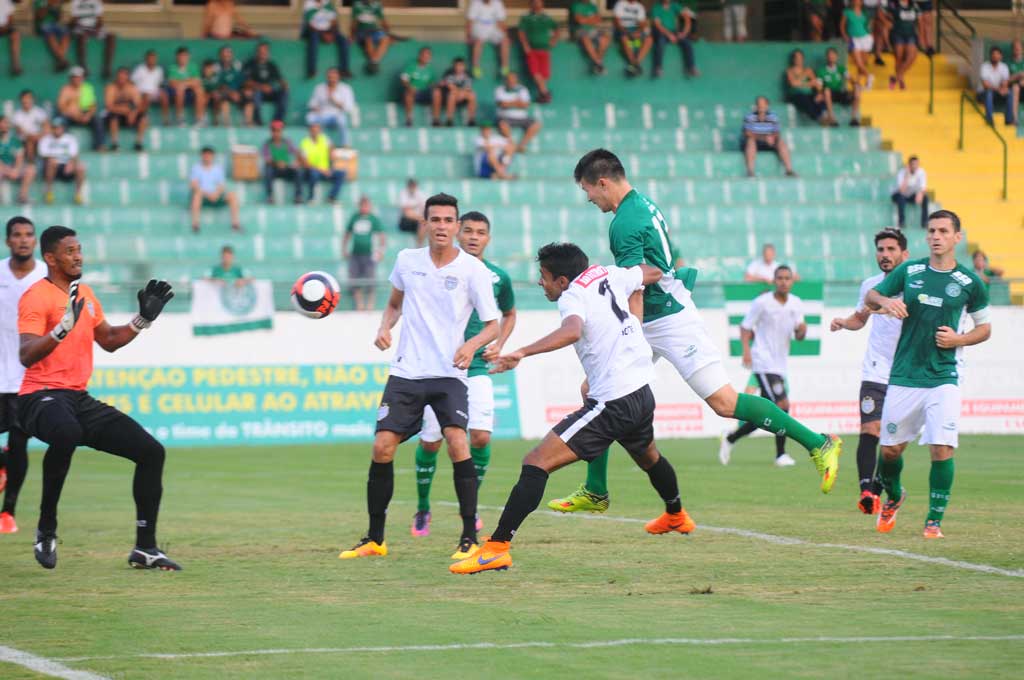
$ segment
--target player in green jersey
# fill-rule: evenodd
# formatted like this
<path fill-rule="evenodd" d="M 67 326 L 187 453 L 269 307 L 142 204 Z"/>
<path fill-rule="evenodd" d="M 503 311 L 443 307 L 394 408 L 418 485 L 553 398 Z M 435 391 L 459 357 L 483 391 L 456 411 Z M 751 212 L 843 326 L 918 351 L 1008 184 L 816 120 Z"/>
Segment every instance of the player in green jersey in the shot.
<path fill-rule="evenodd" d="M 949 500 L 954 474 L 953 456 L 958 443 L 958 427 L 961 408 L 958 363 L 960 348 L 978 344 L 990 339 L 991 329 L 987 289 L 975 272 L 955 261 L 955 248 L 963 238 L 959 217 L 951 211 L 939 210 L 929 216 L 927 238 L 930 254 L 928 258 L 909 260 L 895 269 L 865 297 L 866 306 L 903 320 L 893 362 L 882 415 L 881 454 L 878 464 L 878 473 L 888 497 L 876 523 L 878 532 L 889 533 L 894 527 L 897 513 L 907 498 L 900 481 L 904 451 L 909 441 L 920 435 L 920 444 L 929 446 L 931 455 L 930 499 L 924 532 L 925 538 L 942 538 L 941 523 Z M 957 333 L 965 311 L 972 317 L 974 329 L 965 333 Z M 902 293 L 902 299 L 892 297 Z"/>
<path fill-rule="evenodd" d="M 610 248 L 618 267 L 630 267 L 643 263 L 660 269 L 665 273 L 661 282 L 643 289 L 642 310 L 634 308 L 634 313 L 643 319 L 644 335 L 654 351 L 654 359 L 665 358 L 700 398 L 720 416 L 750 422 L 767 431 L 792 437 L 808 450 L 822 478 L 821 489 L 826 494 L 832 489 L 838 469 L 841 441 L 837 436 L 813 432 L 769 400 L 749 394 L 738 394 L 729 382 L 717 348 L 711 340 L 688 290 L 676 276 L 675 265 L 676 260 L 664 215 L 652 201 L 631 186 L 619 159 L 610 151 L 599 149 L 586 153 L 576 166 L 574 177 L 591 202 L 603 212 L 615 213 L 609 229 Z M 589 463 L 586 482 L 571 496 L 550 501 L 547 507 L 564 512 L 586 511 L 603 513 L 608 507 L 607 452 Z"/>
<path fill-rule="evenodd" d="M 478 483 L 482 483 L 488 467 L 491 455 L 490 442 L 494 424 L 494 391 L 492 379 L 488 373 L 488 362 L 497 357 L 514 328 L 516 320 L 515 298 L 510 277 L 504 270 L 484 258 L 484 252 L 489 243 L 491 228 L 488 218 L 480 212 L 471 211 L 462 215 L 457 239 L 462 250 L 480 259 L 492 273 L 494 295 L 502 316 L 499 322 L 499 333 L 496 341 L 478 351 L 468 369 L 469 421 L 470 453 L 477 472 Z M 415 456 L 415 464 L 418 498 L 418 508 L 413 519 L 411 530 L 413 536 L 429 536 L 431 516 L 429 499 L 438 453 L 443 439 L 441 429 L 430 407 L 425 410 L 424 422 Z M 473 337 L 479 333 L 483 325 L 474 311 L 466 328 L 466 338 Z M 478 518 L 477 531 L 483 527 Z"/>

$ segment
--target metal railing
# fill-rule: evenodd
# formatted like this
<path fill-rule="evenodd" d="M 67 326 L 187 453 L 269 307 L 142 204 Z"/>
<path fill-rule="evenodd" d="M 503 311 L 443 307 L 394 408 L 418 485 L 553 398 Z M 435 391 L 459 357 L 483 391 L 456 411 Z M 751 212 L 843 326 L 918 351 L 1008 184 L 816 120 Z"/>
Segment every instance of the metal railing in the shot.
<path fill-rule="evenodd" d="M 942 39 L 944 30 L 958 40 L 952 41 L 947 41 L 951 50 L 960 56 L 970 65 L 971 61 L 970 48 L 971 41 L 977 36 L 977 31 L 969 21 L 965 18 L 946 0 L 939 0 L 935 3 L 936 11 L 936 18 L 935 49 L 936 53 L 942 52 Z M 928 111 L 929 115 L 934 115 L 934 100 L 935 80 L 934 59 L 929 59 L 929 98 Z"/>
<path fill-rule="evenodd" d="M 974 110 L 986 120 L 986 125 L 993 133 L 1002 145 L 1003 149 L 1003 161 L 1002 198 L 1004 201 L 1008 199 L 1008 146 L 1004 138 L 992 121 L 989 121 L 975 99 L 975 94 L 969 90 L 965 90 L 961 92 L 959 117 L 959 129 L 958 150 L 964 151 L 964 101 L 970 103 Z"/>

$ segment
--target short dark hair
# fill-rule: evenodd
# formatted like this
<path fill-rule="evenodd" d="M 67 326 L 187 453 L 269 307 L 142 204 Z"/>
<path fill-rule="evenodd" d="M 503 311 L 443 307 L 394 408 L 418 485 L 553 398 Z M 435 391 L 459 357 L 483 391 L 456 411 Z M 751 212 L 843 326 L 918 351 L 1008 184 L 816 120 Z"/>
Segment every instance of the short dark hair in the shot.
<path fill-rule="evenodd" d="M 940 219 L 949 219 L 953 225 L 954 231 L 959 232 L 961 231 L 961 224 L 960 219 L 957 214 L 949 210 L 942 209 L 944 210 L 933 211 L 928 217 L 928 221 Z"/>
<path fill-rule="evenodd" d="M 27 88 L 22 90 L 19 94 L 19 99 L 25 96 L 26 95 L 31 95 L 35 96 L 32 90 Z"/>
<path fill-rule="evenodd" d="M 61 240 L 68 237 L 72 237 L 77 235 L 76 231 L 67 227 L 58 225 L 53 225 L 44 230 L 40 238 L 41 253 L 51 253 L 55 251 L 57 246 Z"/>
<path fill-rule="evenodd" d="M 781 265 L 776 266 L 773 272 L 773 277 L 779 273 L 777 272 L 784 271 L 789 271 L 792 275 L 792 269 L 789 265 L 783 264 L 779 264 Z"/>
<path fill-rule="evenodd" d="M 1001 56 L 1003 53 L 1002 49 L 998 46 L 997 45 L 993 45 L 990 49 L 990 53 L 989 51 L 990 56 L 995 53 L 998 52 Z"/>
<path fill-rule="evenodd" d="M 470 211 L 460 216 L 460 224 L 469 221 L 483 222 L 487 225 L 488 233 L 491 229 L 491 224 L 487 216 L 481 212 L 477 211 Z"/>
<path fill-rule="evenodd" d="M 838 50 L 834 47 L 829 47 L 826 51 L 826 56 L 830 53 L 836 53 L 838 56 Z"/>
<path fill-rule="evenodd" d="M 424 208 L 424 220 L 428 216 L 430 207 L 435 206 L 450 206 L 454 208 L 456 212 L 456 219 L 459 215 L 457 198 L 448 194 L 442 192 L 431 196 L 426 200 Z"/>
<path fill-rule="evenodd" d="M 176 50 L 175 55 L 179 55 L 183 53 L 189 53 L 189 48 L 186 46 L 179 46 Z"/>
<path fill-rule="evenodd" d="M 209 67 L 215 66 L 218 63 L 212 59 L 205 59 L 202 63 L 201 68 L 204 70 Z"/>
<path fill-rule="evenodd" d="M 201 150 L 201 154 L 207 153 L 211 153 L 211 154 L 215 153 L 215 150 L 210 146 L 203 146 Z"/>
<path fill-rule="evenodd" d="M 549 243 L 539 249 L 536 258 L 541 267 L 546 270 L 555 278 L 563 276 L 572 281 L 589 267 L 589 260 L 585 252 L 578 245 L 571 243 Z"/>
<path fill-rule="evenodd" d="M 908 163 L 911 162 L 915 161 L 919 161 L 919 158 L 915 155 L 911 155 L 908 159 Z"/>
<path fill-rule="evenodd" d="M 795 58 L 797 54 L 804 55 L 803 51 L 798 48 L 791 51 L 789 55 L 788 62 L 791 67 L 794 64 Z"/>
<path fill-rule="evenodd" d="M 6 237 L 10 238 L 15 227 L 21 224 L 26 224 L 32 227 L 34 233 L 34 223 L 27 217 L 21 215 L 17 215 L 9 219 L 6 224 Z"/>
<path fill-rule="evenodd" d="M 465 58 L 460 56 L 458 56 L 453 59 L 452 63 L 453 65 L 459 63 L 465 63 Z"/>
<path fill-rule="evenodd" d="M 901 230 L 889 227 L 883 229 L 875 234 L 874 238 L 874 242 L 876 246 L 883 240 L 892 239 L 896 240 L 901 251 L 906 251 L 908 247 L 907 238 L 905 234 Z"/>
<path fill-rule="evenodd" d="M 574 171 L 574 179 L 577 184 L 584 180 L 591 184 L 595 184 L 601 177 L 613 180 L 620 180 L 625 178 L 625 170 L 619 158 L 613 152 L 600 148 L 587 152 L 577 164 Z"/>
<path fill-rule="evenodd" d="M 149 57 L 147 56 L 152 55 L 156 56 L 157 52 L 153 49 L 149 49 L 144 53 L 144 57 Z"/>
<path fill-rule="evenodd" d="M 222 247 L 221 252 L 222 254 L 226 253 L 230 253 L 234 254 L 234 250 L 233 246 L 229 244 L 226 244 Z"/>

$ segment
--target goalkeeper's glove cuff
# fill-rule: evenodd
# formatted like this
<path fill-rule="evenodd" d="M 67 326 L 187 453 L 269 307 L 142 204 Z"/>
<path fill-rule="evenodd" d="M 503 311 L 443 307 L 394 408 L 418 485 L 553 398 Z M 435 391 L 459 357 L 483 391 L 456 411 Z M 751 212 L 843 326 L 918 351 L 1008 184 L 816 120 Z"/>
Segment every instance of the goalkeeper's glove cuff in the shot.
<path fill-rule="evenodd" d="M 141 331 L 150 327 L 152 322 L 146 319 L 139 314 L 136 314 L 131 320 L 128 325 L 131 330 L 136 333 L 140 333 Z"/>
<path fill-rule="evenodd" d="M 68 335 L 69 331 L 63 327 L 63 325 L 59 324 L 51 330 L 49 335 L 53 339 L 58 343 L 62 342 Z"/>

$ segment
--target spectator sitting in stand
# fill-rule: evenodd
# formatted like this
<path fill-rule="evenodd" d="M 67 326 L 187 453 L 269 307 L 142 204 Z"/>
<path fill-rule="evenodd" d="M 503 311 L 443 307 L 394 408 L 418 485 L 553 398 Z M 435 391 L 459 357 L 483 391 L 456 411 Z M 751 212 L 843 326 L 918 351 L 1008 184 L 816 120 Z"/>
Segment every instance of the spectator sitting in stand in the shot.
<path fill-rule="evenodd" d="M 774 151 L 782 162 L 787 176 L 796 178 L 796 174 L 792 167 L 789 150 L 782 137 L 777 115 L 769 109 L 769 100 L 763 96 L 757 96 L 755 106 L 755 110 L 747 114 L 744 119 L 740 148 L 745 156 L 746 171 L 748 177 L 756 177 L 754 169 L 756 156 L 759 151 Z"/>
<path fill-rule="evenodd" d="M 498 129 L 505 138 L 512 140 L 511 128 L 515 127 L 524 131 L 516 149 L 521 152 L 525 152 L 531 139 L 541 130 L 541 122 L 530 116 L 529 109 L 531 101 L 529 90 L 519 82 L 517 73 L 513 71 L 507 75 L 503 84 L 498 86 L 495 91 L 495 102 L 497 110 L 498 124 Z"/>
<path fill-rule="evenodd" d="M 191 60 L 191 56 L 187 47 L 181 46 L 175 52 L 175 63 L 167 71 L 167 88 L 168 97 L 174 100 L 177 125 L 186 125 L 185 108 L 189 103 L 194 106 L 195 118 L 197 125 L 205 125 L 207 101 L 199 70 Z"/>
<path fill-rule="evenodd" d="M 821 84 L 829 123 L 834 126 L 838 124 L 834 109 L 835 105 L 851 105 L 850 126 L 858 126 L 860 122 L 859 108 L 860 104 L 860 87 L 855 80 L 849 73 L 844 65 L 839 63 L 838 52 L 835 48 L 831 47 L 826 51 L 826 64 L 816 73 Z"/>
<path fill-rule="evenodd" d="M 23 204 L 29 203 L 28 190 L 35 176 L 35 166 L 26 160 L 25 150 L 21 141 L 11 129 L 10 121 L 4 116 L 0 114 L 0 181 L 20 182 L 18 197 L 18 203 Z"/>
<path fill-rule="evenodd" d="M 312 202 L 316 185 L 321 181 L 331 181 L 331 187 L 327 201 L 332 204 L 336 203 L 345 178 L 345 171 L 332 168 L 331 157 L 333 146 L 328 137 L 322 133 L 320 126 L 315 122 L 308 125 L 309 135 L 300 141 L 301 160 L 304 170 L 304 180 L 307 191 L 307 202 Z"/>
<path fill-rule="evenodd" d="M 207 0 L 203 15 L 201 34 L 204 38 L 219 40 L 226 40 L 234 38 L 253 38 L 257 37 L 243 18 L 233 0 Z"/>
<path fill-rule="evenodd" d="M 381 0 L 354 0 L 352 7 L 351 32 L 352 40 L 363 49 L 366 57 L 365 72 L 372 75 L 379 72 L 379 66 L 391 44 L 390 28 L 383 12 Z"/>
<path fill-rule="evenodd" d="M 44 201 L 48 204 L 55 202 L 52 188 L 54 180 L 75 183 L 74 203 L 79 204 L 83 202 L 81 191 L 86 177 L 86 169 L 79 157 L 79 146 L 76 138 L 67 131 L 66 122 L 58 116 L 54 118 L 50 124 L 44 126 L 44 135 L 39 139 L 38 153 L 43 165 L 45 184 Z"/>
<path fill-rule="evenodd" d="M 308 104 L 307 123 L 317 122 L 324 130 L 338 130 L 337 144 L 343 147 L 349 147 L 349 119 L 356 107 L 354 92 L 351 86 L 341 80 L 341 76 L 338 68 L 329 68 L 326 74 L 326 82 L 318 84 L 314 89 Z"/>
<path fill-rule="evenodd" d="M 71 0 L 70 5 L 71 22 L 70 31 L 75 38 L 78 64 L 88 71 L 87 60 L 87 43 L 89 39 L 103 40 L 104 45 L 103 65 L 101 74 L 103 79 L 109 79 L 111 75 L 112 64 L 116 46 L 116 36 L 108 31 L 104 25 L 103 12 L 104 8 L 102 0 Z"/>
<path fill-rule="evenodd" d="M 583 50 L 590 62 L 590 67 L 593 74 L 600 75 L 605 73 L 604 58 L 611 41 L 610 32 L 602 26 L 602 19 L 598 9 L 593 0 L 577 0 L 570 6 L 570 26 L 576 40 Z"/>
<path fill-rule="evenodd" d="M 348 279 L 356 311 L 369 311 L 375 308 L 375 284 L 377 263 L 382 259 L 386 244 L 386 237 L 379 219 L 373 212 L 369 197 L 361 196 L 358 211 L 348 222 L 342 242 L 342 258 L 348 260 Z"/>
<path fill-rule="evenodd" d="M 990 50 L 990 58 L 980 67 L 980 81 L 978 93 L 978 100 L 984 104 L 986 112 L 986 119 L 989 125 L 994 125 L 993 111 L 997 105 L 1005 103 L 1005 125 L 1015 125 L 1013 101 L 1010 96 L 1010 72 L 1003 60 L 1002 50 L 994 45 Z"/>
<path fill-rule="evenodd" d="M 435 77 L 431 64 L 432 52 L 429 47 L 423 47 L 418 51 L 417 59 L 409 64 L 399 76 L 402 87 L 402 102 L 405 114 L 405 123 L 406 127 L 412 127 L 415 104 L 430 105 L 434 108 L 439 109 L 439 104 L 440 92 L 433 88 Z M 440 122 L 435 118 L 432 123 L 437 126 Z"/>
<path fill-rule="evenodd" d="M 404 188 L 400 190 L 398 198 L 399 214 L 398 231 L 415 234 L 416 239 L 416 248 L 422 247 L 426 237 L 425 224 L 422 219 L 427 196 L 419 187 L 415 178 L 409 178 Z"/>
<path fill-rule="evenodd" d="M 1024 48 L 1020 39 L 1013 40 L 1011 48 L 1011 58 L 1007 64 L 1010 75 L 1010 96 L 1012 107 L 1012 120 L 1019 121 L 1018 113 L 1021 96 L 1024 91 Z"/>
<path fill-rule="evenodd" d="M 618 0 L 614 7 L 613 13 L 616 34 L 627 62 L 626 75 L 632 77 L 642 74 L 643 70 L 642 64 L 653 44 L 644 6 L 639 0 Z"/>
<path fill-rule="evenodd" d="M 231 226 L 233 231 L 240 232 L 242 228 L 240 222 L 238 201 L 235 192 L 227 190 L 226 177 L 223 165 L 215 162 L 215 153 L 212 147 L 204 147 L 201 151 L 201 160 L 193 166 L 190 175 L 190 212 L 193 232 L 198 233 L 200 228 L 200 212 L 202 207 L 222 207 L 226 205 L 230 208 Z"/>
<path fill-rule="evenodd" d="M 476 176 L 483 179 L 502 180 L 516 179 L 509 171 L 516 149 L 511 139 L 494 132 L 491 121 L 481 121 L 480 126 L 480 133 L 475 142 L 476 152 L 475 156 Z"/>
<path fill-rule="evenodd" d="M 277 64 L 270 59 L 270 45 L 265 42 L 261 42 L 256 49 L 255 55 L 245 65 L 243 71 L 245 79 L 244 89 L 252 92 L 254 108 L 254 121 L 256 125 L 262 125 L 262 114 L 261 110 L 263 102 L 272 102 L 274 106 L 273 119 L 280 120 L 286 120 L 289 90 L 287 81 L 283 77 Z"/>
<path fill-rule="evenodd" d="M 138 89 L 142 98 L 143 110 L 147 112 L 153 103 L 159 101 L 163 125 L 169 123 L 169 95 L 164 86 L 164 68 L 159 65 L 156 52 L 151 49 L 145 53 L 143 62 L 137 65 L 132 71 L 131 79 Z"/>
<path fill-rule="evenodd" d="M 551 93 L 548 87 L 551 76 L 551 53 L 558 40 L 558 30 L 556 22 L 544 12 L 543 0 L 530 0 L 530 12 L 521 17 L 518 26 L 518 39 L 526 61 L 527 69 L 538 90 L 538 103 L 547 103 L 551 102 Z"/>
<path fill-rule="evenodd" d="M 456 109 L 460 106 L 466 106 L 466 125 L 474 127 L 477 108 L 477 100 L 472 85 L 472 78 L 467 69 L 465 59 L 457 56 L 453 61 L 451 66 L 444 74 L 436 87 L 440 93 L 440 97 L 434 97 L 432 116 L 435 121 L 440 121 L 444 126 L 454 126 Z M 446 117 L 442 120 L 440 110 L 443 103 L 445 110 Z"/>
<path fill-rule="evenodd" d="M 1004 270 L 990 265 L 986 254 L 980 250 L 975 250 L 972 256 L 972 268 L 976 275 L 980 278 L 988 289 L 993 279 L 1002 277 L 1004 274 Z"/>
<path fill-rule="evenodd" d="M 352 77 L 349 68 L 349 43 L 345 36 L 341 33 L 337 6 L 334 0 L 305 0 L 303 7 L 303 22 L 300 35 L 306 42 L 306 53 L 305 66 L 307 79 L 313 79 L 317 73 L 318 51 L 321 42 L 335 45 L 338 70 L 346 77 Z"/>
<path fill-rule="evenodd" d="M 70 44 L 70 35 L 67 29 L 61 22 L 62 0 L 33 0 L 33 21 L 36 33 L 43 38 L 44 43 L 55 60 L 55 70 L 59 72 L 67 69 L 69 65 L 67 54 Z"/>
<path fill-rule="evenodd" d="M 929 205 L 927 193 L 927 176 L 925 170 L 920 167 L 918 156 L 910 156 L 906 166 L 899 170 L 896 177 L 896 183 L 891 197 L 893 202 L 897 204 L 898 220 L 898 226 L 902 229 L 905 225 L 905 208 L 908 203 L 912 203 L 921 207 L 920 224 L 922 228 L 926 228 L 928 223 Z"/>
<path fill-rule="evenodd" d="M 43 133 L 43 128 L 49 117 L 45 109 L 35 104 L 34 93 L 27 89 L 21 92 L 19 96 L 19 106 L 13 113 L 11 117 L 11 124 L 24 146 L 27 161 L 34 162 L 37 155 L 36 151 L 38 142 Z"/>
<path fill-rule="evenodd" d="M 84 79 L 84 69 L 78 65 L 70 68 L 68 82 L 61 89 L 58 96 L 57 107 L 59 114 L 65 118 L 68 123 L 89 128 L 91 133 L 91 145 L 93 150 L 98 150 L 103 147 L 104 139 L 102 121 L 98 111 L 98 103 L 94 87 Z"/>
<path fill-rule="evenodd" d="M 776 250 L 774 244 L 766 243 L 762 248 L 762 254 L 761 258 L 751 261 L 746 268 L 744 276 L 744 281 L 749 282 L 757 282 L 769 284 L 774 281 L 775 271 L 780 264 L 776 259 Z M 789 265 L 794 281 L 801 279 L 797 273 L 794 265 Z"/>
<path fill-rule="evenodd" d="M 466 15 L 466 39 L 470 47 L 473 78 L 481 78 L 483 74 L 480 64 L 481 53 L 485 43 L 497 46 L 499 50 L 499 58 L 500 74 L 503 76 L 509 72 L 509 41 L 506 24 L 507 13 L 502 0 L 471 0 Z"/>
<path fill-rule="evenodd" d="M 115 80 L 106 86 L 104 96 L 105 108 L 104 117 L 110 136 L 110 149 L 115 152 L 119 147 L 120 128 L 136 129 L 136 139 L 133 149 L 137 151 L 143 151 L 143 142 L 148 124 L 147 114 L 143 109 L 142 98 L 135 85 L 131 82 L 128 69 L 121 66 L 117 71 Z"/>
<path fill-rule="evenodd" d="M 266 202 L 270 204 L 274 204 L 273 187 L 273 179 L 280 178 L 293 182 L 293 202 L 299 205 L 302 201 L 302 172 L 299 152 L 292 142 L 283 136 L 284 123 L 278 119 L 270 123 L 271 136 L 269 140 L 265 142 L 262 148 L 264 193 Z"/>
<path fill-rule="evenodd" d="M 233 49 L 226 45 L 220 48 L 214 69 L 216 84 L 210 98 L 216 116 L 220 118 L 220 124 L 227 126 L 231 124 L 231 104 L 235 105 L 242 109 L 244 124 L 251 127 L 254 123 L 254 107 L 252 91 L 245 88 L 245 75 L 241 62 L 234 57 Z"/>
<path fill-rule="evenodd" d="M 14 16 L 15 7 L 12 0 L 0 0 L 0 37 L 8 37 L 9 57 L 9 72 L 12 77 L 21 76 L 22 70 L 20 59 L 21 55 L 21 34 L 14 22 Z"/>
<path fill-rule="evenodd" d="M 821 83 L 811 68 L 806 65 L 803 50 L 795 49 L 790 54 L 789 65 L 784 74 L 787 98 L 798 110 L 813 120 L 825 125 L 829 124 L 826 105 Z"/>
<path fill-rule="evenodd" d="M 219 264 L 213 266 L 207 278 L 209 280 L 223 284 L 232 283 L 237 287 L 242 287 L 250 283 L 253 279 L 236 263 L 234 248 L 230 245 L 224 245 L 221 250 L 221 255 Z"/>
<path fill-rule="evenodd" d="M 660 77 L 663 72 L 663 60 L 666 43 L 678 44 L 682 52 L 685 73 L 692 78 L 700 75 L 696 68 L 693 47 L 693 41 L 696 28 L 696 11 L 690 6 L 683 7 L 672 0 L 657 0 L 651 10 L 651 19 L 654 37 L 653 68 L 653 77 Z"/>

